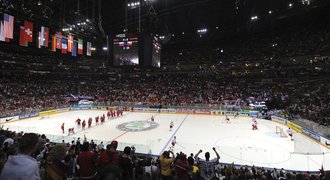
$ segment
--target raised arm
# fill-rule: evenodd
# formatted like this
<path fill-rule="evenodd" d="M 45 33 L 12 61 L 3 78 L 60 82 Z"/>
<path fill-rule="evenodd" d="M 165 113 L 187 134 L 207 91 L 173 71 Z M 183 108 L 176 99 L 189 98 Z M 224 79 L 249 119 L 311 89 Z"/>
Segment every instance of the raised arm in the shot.
<path fill-rule="evenodd" d="M 198 152 L 194 157 L 196 160 L 198 157 L 198 156 L 202 151 L 203 150 L 199 150 Z"/>
<path fill-rule="evenodd" d="M 217 160 L 221 159 L 220 158 L 220 156 L 216 150 L 216 148 L 215 147 L 211 148 L 213 149 L 217 157 Z"/>

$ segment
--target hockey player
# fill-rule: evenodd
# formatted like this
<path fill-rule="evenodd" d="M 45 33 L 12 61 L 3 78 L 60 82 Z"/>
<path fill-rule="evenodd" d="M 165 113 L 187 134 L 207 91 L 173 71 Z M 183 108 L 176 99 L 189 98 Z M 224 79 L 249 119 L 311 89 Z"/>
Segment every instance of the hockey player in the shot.
<path fill-rule="evenodd" d="M 237 118 L 238 118 L 239 113 L 237 111 L 234 115 L 235 120 Z"/>
<path fill-rule="evenodd" d="M 95 119 L 96 126 L 97 125 L 99 124 L 99 116 L 96 116 Z"/>
<path fill-rule="evenodd" d="M 68 135 L 73 134 L 74 134 L 74 127 L 70 128 L 68 130 Z"/>
<path fill-rule="evenodd" d="M 176 143 L 176 136 L 174 136 L 172 140 L 171 145 L 172 145 L 170 149 L 171 150 L 173 151 L 174 147 Z"/>
<path fill-rule="evenodd" d="M 229 123 L 230 123 L 230 119 L 226 114 L 226 122 Z"/>
<path fill-rule="evenodd" d="M 102 115 L 100 118 L 101 123 L 102 125 L 105 121 L 105 119 Z"/>
<path fill-rule="evenodd" d="M 108 111 L 107 114 L 107 119 L 109 120 L 111 116 L 110 111 Z"/>
<path fill-rule="evenodd" d="M 64 132 L 64 124 L 65 124 L 64 122 L 61 126 L 62 132 L 63 134 Z"/>
<path fill-rule="evenodd" d="M 292 141 L 293 139 L 293 135 L 292 137 L 293 133 L 292 135 L 292 129 L 290 127 L 287 131 L 287 132 L 290 137 Z"/>
<path fill-rule="evenodd" d="M 252 122 L 252 130 L 257 130 L 258 129 L 257 126 L 257 121 L 256 120 Z"/>
<path fill-rule="evenodd" d="M 154 122 L 154 116 L 151 117 L 151 122 Z"/>
<path fill-rule="evenodd" d="M 80 118 L 79 117 L 76 121 L 77 126 L 80 126 L 81 122 Z"/>
<path fill-rule="evenodd" d="M 170 126 L 170 130 L 171 132 L 174 126 L 174 122 L 172 121 L 171 120 Z"/>
<path fill-rule="evenodd" d="M 88 128 L 90 128 L 92 123 L 92 118 L 89 118 L 88 123 Z"/>
<path fill-rule="evenodd" d="M 86 121 L 84 120 L 83 119 L 82 126 L 83 131 L 84 130 L 86 125 Z"/>

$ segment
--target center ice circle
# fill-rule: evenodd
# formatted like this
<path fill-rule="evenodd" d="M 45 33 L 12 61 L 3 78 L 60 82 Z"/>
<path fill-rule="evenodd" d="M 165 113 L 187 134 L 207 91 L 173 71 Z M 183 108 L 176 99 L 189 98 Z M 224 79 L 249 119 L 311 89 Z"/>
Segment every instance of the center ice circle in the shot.
<path fill-rule="evenodd" d="M 218 150 L 227 158 L 237 163 L 242 163 L 243 165 L 248 164 L 253 164 L 257 163 L 266 165 L 282 163 L 288 161 L 291 157 L 290 151 L 283 146 L 268 141 L 263 139 L 259 139 L 251 137 L 229 137 L 227 138 L 221 139 L 215 142 Z"/>
<path fill-rule="evenodd" d="M 158 127 L 159 124 L 155 122 L 147 121 L 129 121 L 131 122 L 126 122 L 118 125 L 117 128 L 123 131 L 137 132 L 142 131 L 150 130 L 155 128 Z"/>

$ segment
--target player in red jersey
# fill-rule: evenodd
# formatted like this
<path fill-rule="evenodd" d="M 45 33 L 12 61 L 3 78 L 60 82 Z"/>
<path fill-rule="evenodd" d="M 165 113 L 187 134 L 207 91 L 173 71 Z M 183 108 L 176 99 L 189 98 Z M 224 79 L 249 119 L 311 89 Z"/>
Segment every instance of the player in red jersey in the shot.
<path fill-rule="evenodd" d="M 84 130 L 86 125 L 86 121 L 84 120 L 83 119 L 82 126 L 83 131 Z"/>
<path fill-rule="evenodd" d="M 99 124 L 99 116 L 95 117 L 96 126 L 97 125 Z"/>
<path fill-rule="evenodd" d="M 110 111 L 108 111 L 107 114 L 107 119 L 109 120 L 111 116 Z"/>
<path fill-rule="evenodd" d="M 63 134 L 64 132 L 64 124 L 65 124 L 64 122 L 61 126 L 62 132 Z"/>
<path fill-rule="evenodd" d="M 120 114 L 120 110 L 117 110 L 116 114 L 117 116 L 118 118 Z"/>
<path fill-rule="evenodd" d="M 90 128 L 92 123 L 92 118 L 89 118 L 88 123 L 88 128 Z"/>
<path fill-rule="evenodd" d="M 68 135 L 73 134 L 74 134 L 74 127 L 70 128 L 68 130 Z"/>
<path fill-rule="evenodd" d="M 257 125 L 257 121 L 255 121 L 257 120 L 253 121 L 252 126 L 252 130 L 257 130 L 258 129 Z"/>
<path fill-rule="evenodd" d="M 81 123 L 81 122 L 80 118 L 79 117 L 76 121 L 76 123 L 79 127 Z"/>
<path fill-rule="evenodd" d="M 101 118 L 100 117 L 101 120 L 102 125 L 105 121 L 105 119 L 102 115 Z"/>

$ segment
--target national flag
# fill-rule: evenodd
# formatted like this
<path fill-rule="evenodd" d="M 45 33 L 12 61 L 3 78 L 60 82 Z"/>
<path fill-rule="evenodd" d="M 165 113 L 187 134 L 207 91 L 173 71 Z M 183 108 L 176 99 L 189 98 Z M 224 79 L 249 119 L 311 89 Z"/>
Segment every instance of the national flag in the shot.
<path fill-rule="evenodd" d="M 57 43 L 56 40 L 57 40 L 56 35 L 52 35 L 51 49 L 51 51 L 56 52 Z"/>
<path fill-rule="evenodd" d="M 128 41 L 127 44 L 127 46 L 132 46 L 133 45 L 132 41 Z"/>
<path fill-rule="evenodd" d="M 20 26 L 20 36 L 19 45 L 22 46 L 26 46 L 26 47 L 28 46 L 28 42 L 32 42 L 33 38 L 33 23 L 29 22 L 30 21 L 25 21 L 24 26 Z"/>
<path fill-rule="evenodd" d="M 72 54 L 71 52 L 72 56 L 77 56 L 77 42 L 73 42 Z"/>
<path fill-rule="evenodd" d="M 0 21 L 0 41 L 5 41 L 5 39 L 3 29 L 3 23 L 4 22 Z"/>
<path fill-rule="evenodd" d="M 73 48 L 73 36 L 72 35 L 68 35 L 68 45 L 67 50 L 68 52 L 72 52 Z"/>
<path fill-rule="evenodd" d="M 124 47 L 125 45 L 125 43 L 123 42 L 119 42 L 119 47 Z"/>
<path fill-rule="evenodd" d="M 87 56 L 91 56 L 91 43 L 89 42 L 87 42 L 87 50 L 86 54 Z"/>
<path fill-rule="evenodd" d="M 56 48 L 58 49 L 62 49 L 62 33 L 60 32 L 56 32 Z"/>
<path fill-rule="evenodd" d="M 78 54 L 82 55 L 83 53 L 83 40 L 82 39 L 78 39 Z"/>
<path fill-rule="evenodd" d="M 41 48 L 42 43 L 41 38 L 42 38 L 41 35 L 42 37 L 41 32 L 38 32 L 38 36 L 37 47 L 40 48 Z"/>
<path fill-rule="evenodd" d="M 47 27 L 41 26 L 41 31 L 39 33 L 39 43 L 38 47 L 40 48 L 40 46 L 48 47 L 49 39 L 49 29 Z"/>
<path fill-rule="evenodd" d="M 62 40 L 62 46 L 61 53 L 63 54 L 67 54 L 67 39 L 63 37 Z"/>
<path fill-rule="evenodd" d="M 4 20 L 3 29 L 4 37 L 9 39 L 13 39 L 14 22 L 14 17 L 5 13 L 4 14 Z"/>

